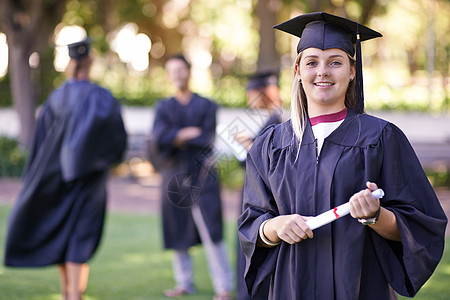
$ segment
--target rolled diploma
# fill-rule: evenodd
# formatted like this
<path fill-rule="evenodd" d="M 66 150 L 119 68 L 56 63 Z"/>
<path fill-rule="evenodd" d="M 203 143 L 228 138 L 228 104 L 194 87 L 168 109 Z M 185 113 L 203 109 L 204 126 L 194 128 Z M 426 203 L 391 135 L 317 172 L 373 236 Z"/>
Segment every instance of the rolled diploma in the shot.
<path fill-rule="evenodd" d="M 329 223 L 338 219 L 339 218 L 349 214 L 350 210 L 350 203 L 348 202 L 343 204 L 321 214 L 306 221 L 306 224 L 313 230 L 318 228 Z M 376 190 L 371 193 L 377 199 L 384 197 L 384 192 L 381 188 Z"/>

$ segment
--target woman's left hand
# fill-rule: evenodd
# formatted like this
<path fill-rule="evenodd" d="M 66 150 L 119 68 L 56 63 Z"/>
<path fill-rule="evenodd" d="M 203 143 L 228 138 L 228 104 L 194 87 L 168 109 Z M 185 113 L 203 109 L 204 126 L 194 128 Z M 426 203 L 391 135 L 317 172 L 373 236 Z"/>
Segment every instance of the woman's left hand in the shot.
<path fill-rule="evenodd" d="M 374 198 L 371 192 L 378 189 L 377 185 L 371 182 L 367 182 L 366 184 L 368 188 L 361 191 L 353 195 L 350 199 L 350 213 L 353 218 L 371 218 L 375 216 L 380 208 L 380 200 Z"/>
<path fill-rule="evenodd" d="M 386 239 L 394 241 L 401 241 L 401 237 L 396 216 L 392 211 L 380 206 L 380 200 L 373 197 L 371 192 L 378 188 L 376 184 L 368 181 L 366 184 L 368 188 L 353 195 L 350 199 L 350 213 L 353 218 L 364 219 L 372 218 L 378 216 L 378 222 L 369 226 L 381 236 Z"/>

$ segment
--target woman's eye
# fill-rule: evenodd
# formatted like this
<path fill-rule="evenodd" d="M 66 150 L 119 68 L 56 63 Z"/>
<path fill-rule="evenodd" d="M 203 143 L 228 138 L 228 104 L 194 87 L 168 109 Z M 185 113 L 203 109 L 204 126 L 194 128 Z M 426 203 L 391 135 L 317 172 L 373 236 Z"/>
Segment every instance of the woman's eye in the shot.
<path fill-rule="evenodd" d="M 305 64 L 308 66 L 313 66 L 317 65 L 317 62 L 313 61 L 310 61 Z"/>
<path fill-rule="evenodd" d="M 339 66 L 343 64 L 339 61 L 334 61 L 330 63 L 332 64 L 331 65 L 335 66 Z"/>

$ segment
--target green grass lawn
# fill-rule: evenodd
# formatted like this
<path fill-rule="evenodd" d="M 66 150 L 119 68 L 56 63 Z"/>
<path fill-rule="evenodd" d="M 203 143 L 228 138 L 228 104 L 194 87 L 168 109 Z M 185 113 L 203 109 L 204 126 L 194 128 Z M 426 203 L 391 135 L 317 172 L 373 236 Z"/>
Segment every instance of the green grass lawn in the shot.
<path fill-rule="evenodd" d="M 102 243 L 96 255 L 90 263 L 91 269 L 90 278 L 85 300 L 119 300 L 166 299 L 161 294 L 164 289 L 172 288 L 174 284 L 172 274 L 171 260 L 172 252 L 162 250 L 160 220 L 158 216 L 113 213 L 108 215 Z M 6 268 L 0 264 L 0 300 L 59 300 L 59 281 L 57 267 L 51 267 L 32 269 L 26 269 Z M 425 300 L 450 299 L 450 250 L 447 244 L 443 260 L 432 277 L 415 298 Z M 196 300 L 211 299 L 214 293 L 207 269 L 205 256 L 202 247 L 194 247 L 191 251 L 194 261 L 195 283 L 199 293 L 181 298 Z M 234 267 L 235 263 L 236 229 L 234 222 L 227 222 L 225 232 L 230 258 Z M 0 255 L 3 259 L 6 220 L 10 208 L 6 206 L 0 206 Z"/>
<path fill-rule="evenodd" d="M 168 299 L 162 296 L 162 291 L 174 287 L 171 261 L 172 255 L 171 251 L 165 251 L 162 246 L 160 218 L 156 216 L 113 213 L 108 215 L 102 242 L 96 254 L 90 263 L 90 277 L 85 300 L 129 300 L 152 299 Z M 3 267 L 3 258 L 6 222 L 10 207 L 0 206 L 0 300 L 60 300 L 58 271 L 56 267 L 49 267 L 32 269 L 12 268 Z M 214 294 L 207 267 L 206 260 L 202 247 L 198 246 L 190 250 L 193 257 L 195 282 L 197 294 L 182 298 L 195 300 L 212 299 Z M 234 233 L 236 229 L 235 225 L 230 222 L 226 224 L 225 233 L 229 249 L 230 258 L 234 263 L 236 240 Z"/>

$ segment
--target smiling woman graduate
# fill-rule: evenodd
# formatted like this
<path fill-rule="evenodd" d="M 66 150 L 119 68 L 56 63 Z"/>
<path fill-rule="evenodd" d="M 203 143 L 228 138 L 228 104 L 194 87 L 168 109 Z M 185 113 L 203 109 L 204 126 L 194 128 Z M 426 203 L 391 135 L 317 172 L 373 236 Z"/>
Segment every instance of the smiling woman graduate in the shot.
<path fill-rule="evenodd" d="M 255 295 L 265 278 L 271 277 L 270 299 L 366 299 L 397 299 L 397 293 L 407 296 L 414 296 L 431 275 L 442 257 L 447 219 L 433 190 L 408 140 L 401 130 L 393 124 L 364 113 L 360 41 L 381 37 L 380 33 L 347 19 L 321 12 L 301 15 L 274 27 L 300 37 L 295 64 L 291 104 L 291 120 L 268 128 L 257 138 L 248 154 L 244 192 L 244 210 L 238 220 L 240 244 L 246 257 L 245 280 L 250 294 Z M 350 200 L 350 216 L 346 216 L 312 231 L 307 224 L 307 220 Z M 383 199 L 375 199 L 370 193 L 379 187 L 385 191 Z"/>

